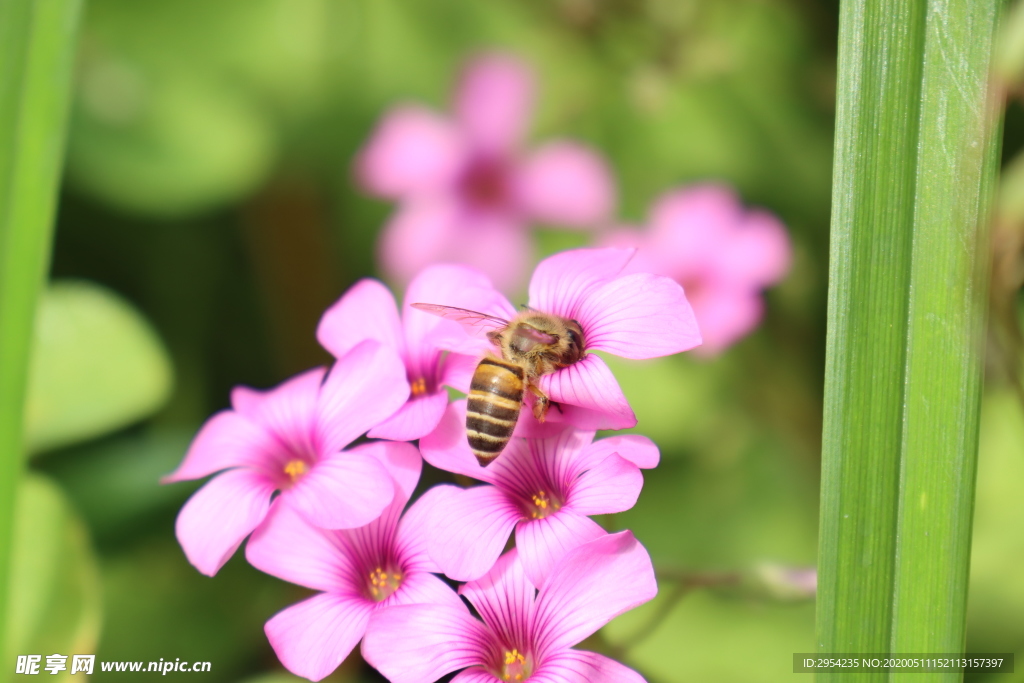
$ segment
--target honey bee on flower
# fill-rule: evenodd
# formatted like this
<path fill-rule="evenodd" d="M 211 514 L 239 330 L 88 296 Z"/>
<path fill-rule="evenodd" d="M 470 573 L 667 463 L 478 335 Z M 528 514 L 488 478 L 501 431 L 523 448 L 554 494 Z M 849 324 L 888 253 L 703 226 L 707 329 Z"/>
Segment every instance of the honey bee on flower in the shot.
<path fill-rule="evenodd" d="M 485 356 L 476 369 L 467 418 L 467 435 L 481 463 L 496 458 L 515 429 L 521 403 L 534 395 L 533 412 L 537 420 L 554 419 L 585 429 L 621 429 L 636 426 L 636 417 L 609 368 L 593 350 L 635 359 L 653 358 L 692 349 L 702 342 L 694 315 L 681 286 L 669 278 L 648 273 L 622 274 L 635 252 L 631 249 L 578 249 L 553 255 L 538 264 L 529 285 L 529 303 L 520 314 L 497 290 L 482 298 L 479 293 L 456 293 L 446 302 L 418 302 L 419 308 L 462 322 L 472 336 L 484 331 L 500 353 Z"/>

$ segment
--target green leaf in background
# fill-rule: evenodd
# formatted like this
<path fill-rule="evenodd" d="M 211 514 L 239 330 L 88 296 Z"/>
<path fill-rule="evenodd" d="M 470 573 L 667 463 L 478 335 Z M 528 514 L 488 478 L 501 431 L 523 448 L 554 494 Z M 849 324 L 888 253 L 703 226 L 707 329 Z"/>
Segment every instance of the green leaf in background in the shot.
<path fill-rule="evenodd" d="M 982 409 L 977 480 L 977 496 L 972 543 L 970 587 L 968 607 L 968 650 L 972 650 L 971 643 L 983 643 L 987 651 L 1024 652 L 1024 523 L 1024 495 L 1020 492 L 1024 481 L 1024 412 L 1016 394 L 1006 389 L 991 392 L 985 399 Z"/>
<path fill-rule="evenodd" d="M 201 575 L 187 561 L 173 535 L 172 525 L 168 520 L 162 533 L 150 536 L 131 547 L 105 554 L 101 562 L 105 598 L 103 635 L 96 652 L 98 660 L 123 660 L 152 661 L 178 657 L 195 661 L 210 661 L 212 666 L 207 678 L 214 681 L 237 681 L 244 674 L 261 670 L 261 662 L 271 666 L 276 660 L 263 629 L 264 624 L 275 612 L 310 595 L 311 591 L 262 574 L 248 564 L 240 551 L 212 578 Z M 124 673 L 112 673 L 95 675 L 97 681 L 124 681 Z M 165 681 L 169 678 L 151 674 L 134 677 L 133 682 Z"/>
<path fill-rule="evenodd" d="M 85 63 L 79 99 L 76 103 L 68 152 L 69 178 L 75 186 L 123 209 L 165 217 L 177 217 L 211 209 L 248 195 L 268 176 L 275 154 L 275 137 L 267 119 L 242 96 L 188 73 L 153 78 L 131 63 L 109 59 L 96 64 Z"/>
<path fill-rule="evenodd" d="M 631 529 L 650 552 L 656 568 L 672 573 L 737 574 L 746 578 L 737 596 L 722 596 L 698 587 L 683 597 L 662 623 L 625 653 L 625 660 L 655 681 L 670 683 L 705 680 L 730 683 L 782 680 L 791 673 L 791 657 L 778 655 L 813 646 L 814 610 L 810 604 L 778 604 L 784 593 L 773 583 L 772 570 L 781 567 L 809 567 L 814 563 L 816 524 L 816 483 L 808 471 L 804 477 L 793 475 L 804 470 L 791 451 L 768 434 L 747 427 L 742 434 L 722 428 L 716 442 L 702 443 L 699 449 L 664 460 L 655 471 L 646 472 L 643 492 L 635 508 L 615 516 L 615 527 Z M 660 580 L 659 599 L 615 620 L 605 634 L 613 646 L 629 641 L 660 610 L 659 604 L 673 593 L 672 580 Z"/>
<path fill-rule="evenodd" d="M 814 635 L 814 604 L 784 604 L 723 598 L 704 591 L 696 591 L 682 599 L 669 614 L 658 630 L 630 651 L 625 658 L 626 663 L 639 668 L 652 681 L 663 683 L 690 683 L 694 681 L 712 681 L 716 683 L 773 683 L 784 680 L 807 681 L 807 674 L 792 674 L 792 653 L 812 647 Z M 618 618 L 606 628 L 608 638 L 613 644 L 627 638 L 642 625 L 671 593 L 671 585 L 661 584 L 656 600 Z"/>
<path fill-rule="evenodd" d="M 85 526 L 79 519 L 58 487 L 45 478 L 33 474 L 22 481 L 16 499 L 13 558 L 8 589 L 7 638 L 4 663 L 13 663 L 18 654 L 94 654 L 100 630 L 102 597 L 98 570 Z M 67 670 L 56 680 L 70 680 L 70 658 Z"/>
<path fill-rule="evenodd" d="M 734 443 L 745 439 L 751 425 L 743 423 L 744 417 L 729 412 L 728 395 L 734 368 L 725 358 L 708 361 L 679 355 L 645 361 L 637 361 L 602 355 L 619 382 L 637 417 L 638 427 L 626 431 L 647 436 L 658 444 L 664 457 L 672 458 L 682 454 L 684 449 L 713 450 L 721 448 L 723 441 Z"/>
<path fill-rule="evenodd" d="M 250 95 L 254 106 L 267 109 L 302 110 L 318 98 L 324 86 L 326 49 L 335 39 L 326 23 L 331 7 L 330 0 L 153 0 L 141 3 L 129 0 L 94 0 L 87 6 L 83 29 L 85 51 L 82 56 L 88 65 L 94 58 L 111 58 L 142 70 L 147 78 L 159 78 L 162 74 L 187 72 Z"/>
<path fill-rule="evenodd" d="M 155 332 L 132 306 L 110 290 L 86 281 L 67 281 L 54 283 L 44 294 L 38 311 L 26 410 L 27 440 L 31 450 L 39 451 L 94 437 L 129 424 L 156 411 L 168 398 L 172 383 L 172 369 L 169 357 Z"/>
<path fill-rule="evenodd" d="M 57 455 L 36 461 L 44 471 L 58 481 L 88 524 L 99 546 L 118 540 L 158 520 L 163 524 L 197 486 L 183 485 L 160 485 L 160 478 L 174 470 L 181 461 L 196 431 L 150 427 L 138 434 L 134 431 L 64 449 Z"/>

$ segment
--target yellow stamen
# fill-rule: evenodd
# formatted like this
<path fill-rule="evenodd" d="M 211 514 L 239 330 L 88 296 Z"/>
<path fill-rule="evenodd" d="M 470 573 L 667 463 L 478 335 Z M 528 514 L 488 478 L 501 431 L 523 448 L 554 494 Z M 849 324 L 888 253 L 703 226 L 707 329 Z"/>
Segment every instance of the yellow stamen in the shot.
<path fill-rule="evenodd" d="M 418 397 L 427 393 L 427 388 L 425 379 L 421 377 L 413 381 L 410 386 L 412 397 Z"/>
<path fill-rule="evenodd" d="M 297 459 L 292 460 L 288 461 L 284 467 L 284 471 L 291 479 L 293 483 L 308 470 L 305 462 Z"/>
<path fill-rule="evenodd" d="M 506 650 L 504 654 L 504 666 L 501 673 L 501 678 L 506 681 L 520 681 L 529 675 L 527 663 L 525 655 L 514 648 L 510 651 Z"/>
<path fill-rule="evenodd" d="M 381 601 L 387 598 L 397 590 L 401 582 L 402 577 L 400 573 L 390 573 L 381 567 L 378 567 L 368 575 L 368 587 L 371 597 L 377 601 Z"/>
<path fill-rule="evenodd" d="M 560 509 L 560 505 L 558 501 L 548 496 L 548 494 L 543 490 L 532 496 L 532 508 L 530 511 L 531 517 L 535 519 L 541 519 Z"/>

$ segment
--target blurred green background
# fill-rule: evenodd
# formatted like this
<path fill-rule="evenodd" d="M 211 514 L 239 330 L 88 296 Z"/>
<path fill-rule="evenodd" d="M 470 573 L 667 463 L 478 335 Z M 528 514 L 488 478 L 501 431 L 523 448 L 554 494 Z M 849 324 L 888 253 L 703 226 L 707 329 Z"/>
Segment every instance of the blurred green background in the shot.
<path fill-rule="evenodd" d="M 640 223 L 651 200 L 670 187 L 710 178 L 735 185 L 744 201 L 776 212 L 790 229 L 795 248 L 793 271 L 768 297 L 768 315 L 758 331 L 713 361 L 676 357 L 643 363 L 611 362 L 647 434 L 661 445 L 663 463 L 649 473 L 637 508 L 606 523 L 635 531 L 664 577 L 658 600 L 616 621 L 589 645 L 620 656 L 654 683 L 779 681 L 792 676 L 792 653 L 813 651 L 814 604 L 785 580 L 786 571 L 815 563 L 835 61 L 838 1 L 823 0 L 89 0 L 81 32 L 67 161 L 49 287 L 40 306 L 27 412 L 32 476 L 20 493 L 9 653 L 96 653 L 98 660 L 203 660 L 213 662 L 203 681 L 287 681 L 261 629 L 270 615 L 308 593 L 248 567 L 240 553 L 212 580 L 189 567 L 173 535 L 174 516 L 197 483 L 160 487 L 157 479 L 175 467 L 202 421 L 225 405 L 234 384 L 266 387 L 330 358 L 314 341 L 317 318 L 354 280 L 375 274 L 374 243 L 391 206 L 362 196 L 353 182 L 352 157 L 388 106 L 413 99 L 446 111 L 457 67 L 477 50 L 498 48 L 518 53 L 537 68 L 541 85 L 534 138 L 568 134 L 606 153 L 618 180 L 622 218 Z M 1024 652 L 1024 409 L 1012 389 L 1013 364 L 993 361 L 984 405 L 967 650 Z M 1004 136 L 1008 160 L 1024 145 L 1024 110 L 1011 103 Z M 329 681 L 382 681 L 354 655 Z M 538 233 L 541 254 L 582 243 L 580 234 Z M 95 680 L 158 680 L 158 675 L 96 672 Z M 1013 333 L 995 334 L 994 348 L 1013 351 Z M 1011 278 L 995 287 L 1014 302 L 1019 284 Z"/>

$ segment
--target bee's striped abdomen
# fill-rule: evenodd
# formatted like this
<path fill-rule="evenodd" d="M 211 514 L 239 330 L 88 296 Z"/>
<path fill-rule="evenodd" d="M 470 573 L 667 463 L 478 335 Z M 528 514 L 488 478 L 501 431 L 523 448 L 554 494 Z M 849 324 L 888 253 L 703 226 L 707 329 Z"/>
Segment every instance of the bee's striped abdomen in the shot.
<path fill-rule="evenodd" d="M 485 466 L 500 454 L 510 439 L 515 427 L 522 404 L 524 388 L 524 371 L 520 366 L 493 358 L 484 358 L 478 365 L 473 376 L 468 400 L 466 428 L 469 445 L 480 463 Z"/>

